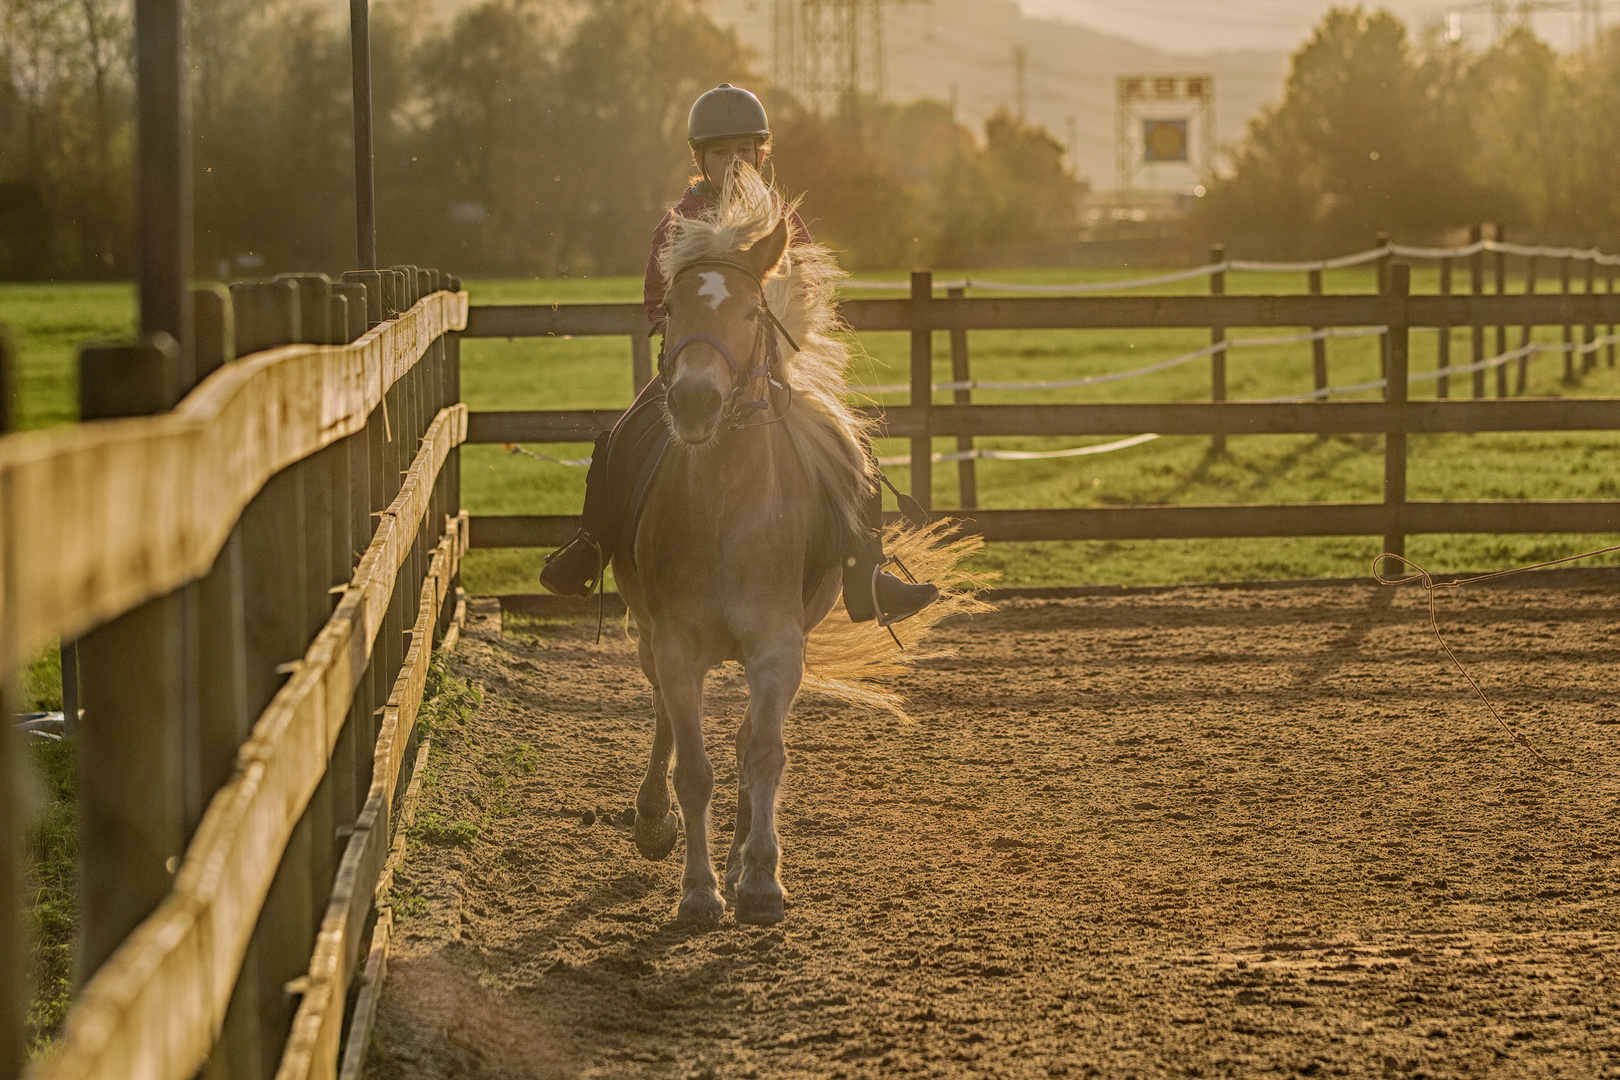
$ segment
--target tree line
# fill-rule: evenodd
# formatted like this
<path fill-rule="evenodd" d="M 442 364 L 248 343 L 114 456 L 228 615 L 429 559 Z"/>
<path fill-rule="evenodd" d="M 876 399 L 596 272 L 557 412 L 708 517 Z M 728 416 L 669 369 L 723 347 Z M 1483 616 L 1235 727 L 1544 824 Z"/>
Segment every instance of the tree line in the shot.
<path fill-rule="evenodd" d="M 722 81 L 763 87 L 755 57 L 694 0 L 484 0 L 438 20 L 426 0 L 377 0 L 371 13 L 379 257 L 485 274 L 576 275 L 634 272 L 645 262 L 652 227 L 691 179 L 684 120 L 695 96 Z M 344 269 L 354 263 L 353 167 L 348 26 L 317 0 L 192 0 L 188 3 L 197 267 L 202 276 L 247 276 L 294 268 Z M 1066 170 L 1064 148 L 1046 132 L 999 114 L 980 132 L 969 131 L 940 103 L 851 102 L 835 116 L 821 116 L 764 87 L 777 138 L 773 167 L 782 190 L 804 196 L 802 211 L 816 233 L 856 267 L 950 261 L 985 243 L 1039 243 L 1075 235 L 1082 184 Z M 129 0 L 0 0 L 0 278 L 126 277 L 131 271 L 133 80 Z"/>
<path fill-rule="evenodd" d="M 1620 140 L 1620 30 L 1612 31 L 1584 52 L 1560 54 L 1523 26 L 1481 51 L 1447 39 L 1436 28 L 1415 38 L 1397 17 L 1356 7 L 1331 11 L 1293 57 L 1283 99 L 1254 119 L 1228 170 L 1199 208 L 1199 220 L 1213 232 L 1368 238 L 1375 230 L 1428 234 L 1482 220 L 1501 223 L 1520 232 L 1580 242 L 1620 232 L 1620 192 L 1612 173 Z"/>

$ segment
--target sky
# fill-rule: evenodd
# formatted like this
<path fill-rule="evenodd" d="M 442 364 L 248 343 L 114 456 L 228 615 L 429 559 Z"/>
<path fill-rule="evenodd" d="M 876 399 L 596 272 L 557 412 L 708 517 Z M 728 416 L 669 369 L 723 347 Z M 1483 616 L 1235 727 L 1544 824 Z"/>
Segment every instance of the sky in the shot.
<path fill-rule="evenodd" d="M 1350 6 L 1347 0 L 1269 0 L 1017 0 L 1027 14 L 1071 21 L 1173 53 L 1192 55 L 1235 49 L 1261 49 L 1291 52 L 1304 42 L 1320 17 L 1333 6 Z M 1466 9 L 1461 19 L 1465 38 L 1479 45 L 1489 44 L 1491 17 L 1483 12 L 1465 12 L 1485 5 L 1468 0 L 1368 0 L 1367 8 L 1386 8 L 1403 18 L 1414 31 L 1426 24 L 1443 22 L 1448 8 Z M 1575 31 L 1574 15 L 1543 14 L 1536 17 L 1536 32 L 1558 47 L 1571 45 Z M 1612 10 L 1605 17 L 1608 24 L 1620 20 Z"/>

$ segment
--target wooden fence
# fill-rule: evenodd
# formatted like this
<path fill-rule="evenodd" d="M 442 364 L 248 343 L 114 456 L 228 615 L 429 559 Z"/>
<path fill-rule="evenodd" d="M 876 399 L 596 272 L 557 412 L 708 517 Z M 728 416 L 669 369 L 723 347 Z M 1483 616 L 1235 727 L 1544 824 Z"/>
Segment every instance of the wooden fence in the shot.
<path fill-rule="evenodd" d="M 1404 536 L 1415 533 L 1620 532 L 1620 501 L 1419 502 L 1406 499 L 1407 439 L 1413 433 L 1620 429 L 1620 401 L 1609 399 L 1508 399 L 1506 382 L 1498 382 L 1499 399 L 1486 400 L 1483 369 L 1475 373 L 1475 400 L 1408 401 L 1410 329 L 1442 328 L 1440 365 L 1448 364 L 1449 328 L 1472 327 L 1479 361 L 1487 327 L 1559 326 L 1570 343 L 1578 326 L 1593 343 L 1597 326 L 1620 322 L 1620 296 L 1594 292 L 1529 293 L 1410 295 L 1408 266 L 1393 263 L 1378 270 L 1385 289 L 1379 294 L 1321 295 L 1319 274 L 1309 295 L 1253 296 L 1154 296 L 967 298 L 959 292 L 940 298 L 928 273 L 913 274 L 910 298 L 845 300 L 841 312 L 854 332 L 901 331 L 910 333 L 910 404 L 870 409 L 885 436 L 910 439 L 911 495 L 932 507 L 932 438 L 953 435 L 963 447 L 983 436 L 1201 435 L 1374 433 L 1384 435 L 1385 497 L 1381 502 L 1280 505 L 1149 506 L 1048 509 L 977 509 L 971 470 L 958 472 L 964 509 L 936 511 L 936 517 L 959 516 L 990 541 L 1205 538 L 1325 535 L 1381 535 L 1387 551 L 1404 551 Z M 1248 403 L 1225 401 L 1224 366 L 1212 363 L 1212 400 L 1208 403 L 971 405 L 961 390 L 950 404 L 934 404 L 934 331 L 950 332 L 953 380 L 969 379 L 967 333 L 976 330 L 1168 328 L 1209 328 L 1217 340 L 1234 327 L 1384 327 L 1385 391 L 1381 402 Z M 643 336 L 647 325 L 639 304 L 478 306 L 471 309 L 465 337 Z M 468 419 L 468 443 L 587 442 L 616 419 L 616 410 L 474 411 Z M 548 546 L 564 542 L 578 525 L 570 516 L 473 516 L 469 532 L 472 547 Z M 1314 355 L 1318 389 L 1327 385 L 1325 350 Z M 1568 380 L 1576 377 L 1573 350 L 1565 353 Z"/>
<path fill-rule="evenodd" d="M 335 1076 L 347 995 L 376 902 L 402 768 L 409 758 L 434 643 L 453 628 L 454 584 L 469 528 L 459 509 L 458 456 L 468 417 L 460 399 L 458 335 L 469 307 L 458 282 L 429 269 L 401 267 L 346 275 L 341 284 L 302 274 L 196 297 L 198 367 L 216 369 L 171 409 L 162 397 L 173 341 L 163 338 L 81 354 L 81 411 L 88 420 L 123 411 L 149 413 L 0 438 L 0 668 L 11 677 L 39 646 L 77 637 L 84 713 L 76 731 L 81 855 L 79 987 L 54 1053 L 30 1072 L 39 1080 L 141 1078 Z M 8 1020 L 0 1026 L 0 1075 L 12 1075 L 21 1051 L 15 988 L 22 984 L 13 888 L 4 888 L 0 972 Z M 10 768 L 0 767 L 0 887 L 15 885 L 17 838 Z M 374 950 L 387 948 L 386 910 L 371 935 Z"/>

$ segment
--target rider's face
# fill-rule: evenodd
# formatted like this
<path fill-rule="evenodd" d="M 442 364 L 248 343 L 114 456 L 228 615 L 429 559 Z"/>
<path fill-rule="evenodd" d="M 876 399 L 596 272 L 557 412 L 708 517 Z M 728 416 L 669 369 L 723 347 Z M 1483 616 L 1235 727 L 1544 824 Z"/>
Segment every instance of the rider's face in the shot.
<path fill-rule="evenodd" d="M 738 137 L 718 140 L 704 144 L 698 163 L 706 175 L 717 182 L 726 175 L 733 162 L 740 160 L 757 169 L 762 166 L 764 157 L 760 140 L 753 137 Z"/>

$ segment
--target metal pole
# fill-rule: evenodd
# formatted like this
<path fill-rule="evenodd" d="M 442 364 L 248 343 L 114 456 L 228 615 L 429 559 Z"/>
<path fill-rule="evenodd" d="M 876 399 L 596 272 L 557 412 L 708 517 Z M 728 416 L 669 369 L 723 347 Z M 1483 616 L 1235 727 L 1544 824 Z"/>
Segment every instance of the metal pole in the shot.
<path fill-rule="evenodd" d="M 22 867 L 21 842 L 22 801 L 14 787 L 20 772 L 13 760 L 17 741 L 9 717 L 17 706 L 12 673 L 0 669 L 0 1080 L 12 1080 L 20 1073 L 24 1060 L 24 953 L 20 904 Z M 0 436 L 10 430 L 11 378 L 11 352 L 8 339 L 0 332 Z M 0 626 L 0 641 L 8 640 L 10 627 Z"/>
<path fill-rule="evenodd" d="M 189 280 L 192 268 L 191 176 L 182 0 L 138 0 L 135 6 L 136 63 L 138 108 L 136 264 L 141 330 L 144 335 L 167 333 L 178 343 L 179 363 L 169 408 L 195 384 Z"/>
<path fill-rule="evenodd" d="M 368 0 L 350 0 L 357 239 L 359 269 L 376 270 L 378 266 L 376 246 L 374 166 Z"/>

